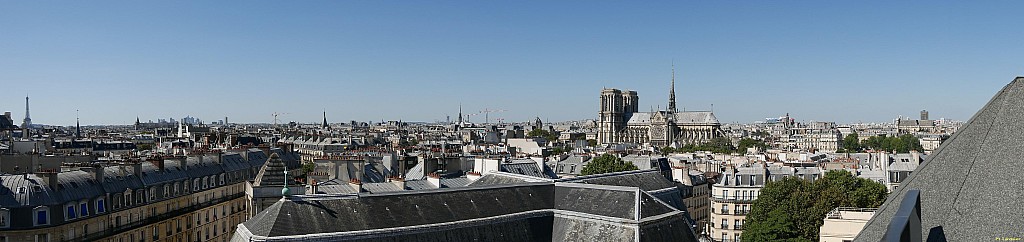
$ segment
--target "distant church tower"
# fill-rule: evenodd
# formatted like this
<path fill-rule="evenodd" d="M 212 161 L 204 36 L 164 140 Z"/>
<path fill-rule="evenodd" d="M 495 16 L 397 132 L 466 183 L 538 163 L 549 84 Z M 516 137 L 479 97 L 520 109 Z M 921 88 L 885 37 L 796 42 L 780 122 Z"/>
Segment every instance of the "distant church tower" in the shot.
<path fill-rule="evenodd" d="M 674 113 L 678 111 L 676 107 L 675 85 L 675 78 L 674 63 L 672 66 L 672 75 L 670 91 L 668 110 L 667 111 Z"/>
<path fill-rule="evenodd" d="M 617 134 L 625 128 L 627 119 L 634 113 L 638 112 L 638 96 L 636 91 L 628 90 L 624 91 L 617 89 L 609 89 L 607 88 L 602 90 L 601 97 L 601 108 L 599 114 L 600 118 L 599 123 L 598 137 L 598 142 L 603 144 L 621 142 Z"/>

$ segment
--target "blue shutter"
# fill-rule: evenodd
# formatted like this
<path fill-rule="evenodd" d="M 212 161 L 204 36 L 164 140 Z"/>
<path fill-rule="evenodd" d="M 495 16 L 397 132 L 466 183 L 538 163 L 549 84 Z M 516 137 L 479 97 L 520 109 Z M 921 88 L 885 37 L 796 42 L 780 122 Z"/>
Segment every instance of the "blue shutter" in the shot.
<path fill-rule="evenodd" d="M 42 211 L 37 211 L 37 224 L 41 224 L 40 225 L 44 224 L 48 224 L 48 218 L 47 214 L 45 210 L 40 210 Z"/>

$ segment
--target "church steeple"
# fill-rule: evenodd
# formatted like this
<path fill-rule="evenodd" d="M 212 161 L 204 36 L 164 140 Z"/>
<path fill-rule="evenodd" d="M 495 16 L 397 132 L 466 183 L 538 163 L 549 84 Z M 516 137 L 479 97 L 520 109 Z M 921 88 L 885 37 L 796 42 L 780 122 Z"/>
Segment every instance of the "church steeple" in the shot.
<path fill-rule="evenodd" d="M 323 119 L 322 128 L 326 129 L 330 129 L 330 127 L 327 120 L 326 115 L 326 111 L 324 111 L 323 115 Z"/>
<path fill-rule="evenodd" d="M 78 110 L 76 110 L 76 138 L 81 138 L 80 120 L 78 113 Z"/>
<path fill-rule="evenodd" d="M 674 63 L 672 65 L 672 75 L 670 91 L 668 110 L 670 112 L 677 112 L 676 105 L 675 90 L 674 86 L 675 82 L 675 78 Z"/>

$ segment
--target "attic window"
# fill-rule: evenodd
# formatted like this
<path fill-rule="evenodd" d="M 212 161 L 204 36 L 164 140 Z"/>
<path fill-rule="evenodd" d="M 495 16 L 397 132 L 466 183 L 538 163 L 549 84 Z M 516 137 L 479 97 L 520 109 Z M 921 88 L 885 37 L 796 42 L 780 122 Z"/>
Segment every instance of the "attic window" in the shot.
<path fill-rule="evenodd" d="M 17 189 L 17 193 L 20 194 L 24 194 L 26 191 L 27 190 L 26 187 L 18 187 Z"/>
<path fill-rule="evenodd" d="M 42 192 L 43 189 L 41 188 L 43 187 L 37 186 L 33 186 L 33 192 Z"/>

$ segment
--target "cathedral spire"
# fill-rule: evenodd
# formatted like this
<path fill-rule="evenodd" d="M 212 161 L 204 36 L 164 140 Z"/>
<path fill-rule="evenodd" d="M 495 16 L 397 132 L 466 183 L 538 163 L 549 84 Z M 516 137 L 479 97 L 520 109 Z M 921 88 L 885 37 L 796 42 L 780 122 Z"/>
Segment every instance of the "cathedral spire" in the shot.
<path fill-rule="evenodd" d="M 81 138 L 80 120 L 79 116 L 78 114 L 79 110 L 76 110 L 76 138 Z"/>
<path fill-rule="evenodd" d="M 668 110 L 670 112 L 675 112 L 677 111 L 676 107 L 675 88 L 675 78 L 674 63 L 672 63 L 672 75 L 670 91 Z"/>
<path fill-rule="evenodd" d="M 329 129 L 329 125 L 326 117 L 326 111 L 324 111 L 323 114 L 323 119 L 322 128 L 324 128 Z"/>

